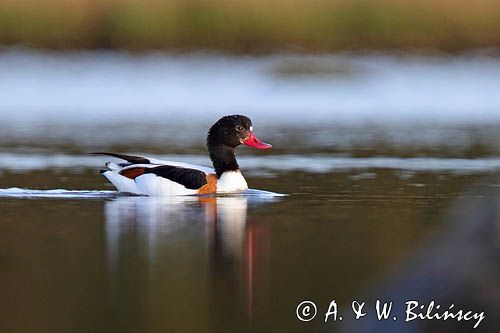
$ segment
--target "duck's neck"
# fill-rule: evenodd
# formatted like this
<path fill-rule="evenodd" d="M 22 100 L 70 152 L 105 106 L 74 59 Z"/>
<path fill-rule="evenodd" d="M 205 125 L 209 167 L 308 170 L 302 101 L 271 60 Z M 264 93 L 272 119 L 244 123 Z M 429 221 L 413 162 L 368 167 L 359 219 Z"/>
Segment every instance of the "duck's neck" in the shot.
<path fill-rule="evenodd" d="M 208 145 L 209 154 L 216 172 L 218 179 L 225 171 L 235 171 L 239 170 L 239 166 L 236 160 L 235 149 L 227 146 L 223 144 L 217 144 L 215 145 Z"/>

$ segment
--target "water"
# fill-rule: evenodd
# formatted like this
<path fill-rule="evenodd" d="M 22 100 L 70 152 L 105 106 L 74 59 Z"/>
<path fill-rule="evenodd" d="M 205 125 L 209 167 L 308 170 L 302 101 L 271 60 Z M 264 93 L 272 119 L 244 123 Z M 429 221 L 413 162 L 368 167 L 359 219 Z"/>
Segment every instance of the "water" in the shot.
<path fill-rule="evenodd" d="M 158 118 L 170 119 L 181 113 L 192 113 L 204 119 L 236 111 L 284 120 L 279 113 L 286 112 L 289 120 L 317 119 L 356 120 L 362 119 L 391 121 L 403 119 L 432 120 L 499 120 L 497 79 L 500 74 L 500 59 L 486 52 L 449 58 L 445 56 L 422 57 L 412 56 L 403 57 L 374 54 L 359 55 L 345 54 L 318 56 L 281 55 L 257 57 L 234 57 L 203 53 L 187 55 L 152 54 L 137 56 L 107 52 L 56 54 L 23 51 L 14 49 L 0 53 L 0 90 L 1 94 L 0 108 L 4 114 L 16 118 L 21 113 L 32 119 L 49 118 L 56 119 L 67 118 L 93 122 L 97 119 L 104 120 Z"/>
<path fill-rule="evenodd" d="M 435 300 L 447 307 L 452 304 L 486 312 L 487 318 L 476 331 L 493 332 L 498 325 L 498 204 L 498 172 L 500 168 L 498 79 L 500 60 L 484 54 L 453 57 L 400 57 L 384 55 L 299 57 L 289 55 L 254 58 L 222 57 L 215 55 L 158 55 L 137 56 L 109 53 L 47 54 L 21 50 L 4 50 L 0 55 L 0 108 L 3 124 L 0 136 L 0 332 L 101 332 L 207 332 L 396 331 L 415 332 L 472 331 L 472 322 L 377 322 L 372 311 L 365 320 L 355 321 L 349 309 L 352 300 L 393 300 L 400 319 L 403 300 Z M 147 198 L 121 195 L 97 172 L 109 158 L 88 153 L 106 150 L 209 165 L 203 140 L 208 126 L 221 114 L 239 112 L 252 116 L 257 135 L 274 147 L 265 153 L 239 147 L 238 160 L 252 190 L 242 194 L 208 197 Z M 296 318 L 295 309 L 302 300 L 315 300 L 320 314 L 312 322 L 301 322 Z M 344 313 L 344 321 L 323 323 L 324 313 L 333 298 Z"/>

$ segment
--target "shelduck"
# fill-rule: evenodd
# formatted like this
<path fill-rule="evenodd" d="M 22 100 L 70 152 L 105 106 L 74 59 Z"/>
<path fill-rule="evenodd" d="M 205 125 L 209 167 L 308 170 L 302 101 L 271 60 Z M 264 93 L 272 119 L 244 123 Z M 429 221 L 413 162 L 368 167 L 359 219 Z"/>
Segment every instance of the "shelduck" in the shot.
<path fill-rule="evenodd" d="M 120 158 L 127 162 L 118 164 L 110 162 L 106 163 L 106 169 L 100 172 L 121 192 L 151 196 L 198 195 L 206 194 L 240 192 L 248 189 L 247 183 L 241 172 L 235 156 L 235 149 L 241 144 L 253 147 L 257 149 L 268 149 L 272 146 L 259 140 L 254 134 L 252 122 L 248 117 L 241 115 L 229 115 L 221 118 L 210 128 L 206 141 L 210 158 L 213 164 L 213 168 L 178 162 L 157 160 L 152 158 L 105 152 L 94 153 Z"/>

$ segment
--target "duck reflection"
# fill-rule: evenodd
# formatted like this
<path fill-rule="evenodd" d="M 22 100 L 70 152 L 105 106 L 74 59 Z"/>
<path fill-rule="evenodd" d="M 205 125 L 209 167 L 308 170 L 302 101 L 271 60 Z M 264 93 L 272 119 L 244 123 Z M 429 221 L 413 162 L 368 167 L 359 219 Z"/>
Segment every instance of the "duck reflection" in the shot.
<path fill-rule="evenodd" d="M 237 198 L 213 198 L 211 204 L 207 205 L 207 218 L 207 236 L 210 259 L 210 273 L 213 278 L 209 289 L 212 298 L 218 300 L 221 305 L 227 308 L 234 307 L 234 304 L 245 302 L 245 304 L 240 304 L 243 311 L 251 319 L 253 306 L 254 290 L 258 285 L 260 273 L 266 268 L 269 236 L 269 229 L 255 221 L 248 221 L 247 216 L 248 199 L 243 197 Z M 212 311 L 211 315 L 214 317 L 225 312 Z M 223 323 L 225 318 L 221 318 L 215 323 Z M 242 296 L 242 291 L 247 294 Z"/>
<path fill-rule="evenodd" d="M 209 324 L 217 325 L 225 320 L 213 320 L 219 315 L 231 313 L 234 320 L 242 320 L 242 316 L 250 318 L 252 314 L 252 305 L 259 274 L 266 267 L 269 230 L 267 226 L 254 219 L 248 220 L 248 210 L 276 200 L 275 198 L 242 195 L 223 197 L 180 197 L 170 198 L 124 197 L 107 202 L 105 209 L 107 250 L 110 284 L 120 289 L 126 279 L 123 274 L 134 275 L 125 284 L 133 284 L 135 288 L 151 290 L 171 296 L 172 304 L 178 296 L 185 302 L 200 302 L 200 293 L 205 295 L 203 302 L 209 309 L 199 309 L 210 315 Z M 177 295 L 178 290 L 189 292 L 198 291 L 190 300 L 189 294 Z M 145 290 L 136 290 L 136 297 L 144 298 Z M 167 301 L 161 300 L 167 306 L 171 304 Z M 210 308 L 210 304 L 216 304 L 216 308 Z M 123 290 L 116 290 L 117 296 Z"/>

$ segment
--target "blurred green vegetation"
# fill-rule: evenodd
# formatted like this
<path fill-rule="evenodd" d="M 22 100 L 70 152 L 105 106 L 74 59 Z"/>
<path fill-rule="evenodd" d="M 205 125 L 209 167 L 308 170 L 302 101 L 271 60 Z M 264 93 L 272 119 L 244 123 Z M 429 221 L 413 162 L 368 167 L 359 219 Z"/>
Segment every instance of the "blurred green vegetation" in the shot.
<path fill-rule="evenodd" d="M 234 52 L 306 51 L 313 52 L 332 51 L 344 49 L 423 49 L 453 51 L 475 48 L 500 46 L 500 0 L 416 0 L 277 0 L 273 1 L 255 0 L 166 0 L 50 0 L 46 1 L 28 0 L 0 0 L 0 44 L 7 45 L 19 44 L 52 49 L 106 49 L 147 50 L 156 49 L 179 50 L 210 49 Z"/>

